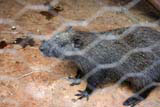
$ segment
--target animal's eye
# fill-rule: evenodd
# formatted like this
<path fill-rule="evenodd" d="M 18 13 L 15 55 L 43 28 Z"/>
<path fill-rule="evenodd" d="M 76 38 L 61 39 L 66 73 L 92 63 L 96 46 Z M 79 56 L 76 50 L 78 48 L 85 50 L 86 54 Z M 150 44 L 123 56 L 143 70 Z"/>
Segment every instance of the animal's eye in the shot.
<path fill-rule="evenodd" d="M 83 45 L 80 39 L 78 38 L 74 39 L 73 43 L 74 41 L 74 46 L 75 48 L 79 48 Z"/>
<path fill-rule="evenodd" d="M 80 39 L 74 39 L 74 43 L 77 44 L 80 42 Z"/>

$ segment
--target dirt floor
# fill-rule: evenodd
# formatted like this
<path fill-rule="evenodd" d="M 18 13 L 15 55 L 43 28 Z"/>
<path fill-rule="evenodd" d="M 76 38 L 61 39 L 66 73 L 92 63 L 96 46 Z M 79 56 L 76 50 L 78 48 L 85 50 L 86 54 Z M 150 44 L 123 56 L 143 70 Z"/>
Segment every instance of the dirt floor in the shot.
<path fill-rule="evenodd" d="M 61 0 L 54 8 L 55 15 L 51 15 L 43 10 L 36 11 L 34 7 L 23 13 L 25 6 L 32 4 L 41 4 L 46 2 L 48 0 L 0 0 L 0 107 L 68 107 L 123 107 L 122 103 L 129 97 L 134 93 L 125 86 L 114 87 L 113 84 L 107 86 L 102 89 L 98 89 L 90 98 L 88 102 L 86 99 L 76 101 L 76 94 L 78 90 L 83 90 L 87 84 L 84 82 L 77 86 L 70 86 L 70 82 L 66 79 L 70 75 L 75 75 L 76 68 L 74 64 L 66 61 L 62 61 L 54 58 L 49 58 L 45 57 L 40 53 L 39 48 L 42 39 L 51 37 L 54 32 L 58 30 L 64 22 L 72 21 L 74 20 L 78 21 L 82 21 L 94 18 L 87 26 L 75 26 L 74 28 L 79 30 L 90 31 L 103 31 L 129 26 L 135 24 L 139 22 L 153 22 L 159 19 L 159 14 L 154 8 L 144 1 L 139 3 L 130 10 L 131 15 L 115 12 L 105 12 L 101 14 L 96 13 L 104 6 L 117 6 L 124 5 L 131 0 L 65 0 Z M 146 100 L 137 105 L 137 107 L 160 107 L 160 95 L 159 88 L 156 88 L 150 95 Z M 26 36 L 35 38 L 33 41 L 32 38 L 26 38 Z M 96 14 L 99 16 L 95 18 Z M 134 19 L 132 15 L 135 17 Z"/>

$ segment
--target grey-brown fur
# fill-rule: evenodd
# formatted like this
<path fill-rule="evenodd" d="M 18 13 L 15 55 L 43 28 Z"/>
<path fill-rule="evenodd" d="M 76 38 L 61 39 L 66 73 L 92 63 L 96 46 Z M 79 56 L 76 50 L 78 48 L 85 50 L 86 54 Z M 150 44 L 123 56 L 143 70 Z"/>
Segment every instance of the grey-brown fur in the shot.
<path fill-rule="evenodd" d="M 149 94 L 156 86 L 150 84 L 160 82 L 160 32 L 148 27 L 138 27 L 125 36 L 121 34 L 130 28 L 123 28 L 105 32 L 87 32 L 75 31 L 71 29 L 64 32 L 59 33 L 53 36 L 50 40 L 46 41 L 41 45 L 40 49 L 45 56 L 61 58 L 61 59 L 70 60 L 77 64 L 78 72 L 76 78 L 80 79 L 84 77 L 90 73 L 90 75 L 86 78 L 88 85 L 84 91 L 79 91 L 80 93 L 75 95 L 80 96 L 79 100 L 80 98 L 86 97 L 90 94 L 100 85 L 104 83 L 116 82 L 122 79 L 129 84 L 133 88 L 135 92 L 137 92 L 149 85 L 151 85 L 150 87 L 138 94 L 138 96 L 135 95 L 126 100 L 123 104 L 127 106 L 129 105 L 133 107 L 135 105 L 139 102 L 146 98 Z M 96 40 L 101 37 L 103 38 L 100 41 L 96 43 Z M 78 84 L 77 82 L 73 82 L 72 85 Z M 76 53 L 78 51 L 82 52 L 84 53 Z M 72 52 L 69 55 L 68 52 Z M 90 72 L 94 70 L 94 73 Z M 100 65 L 101 67 L 97 69 Z M 95 42 L 95 45 L 92 44 Z"/>

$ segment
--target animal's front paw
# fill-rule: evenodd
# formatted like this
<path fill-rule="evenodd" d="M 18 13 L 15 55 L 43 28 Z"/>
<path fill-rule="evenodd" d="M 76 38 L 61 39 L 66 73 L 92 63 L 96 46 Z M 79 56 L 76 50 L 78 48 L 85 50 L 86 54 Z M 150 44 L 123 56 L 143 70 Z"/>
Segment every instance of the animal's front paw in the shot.
<path fill-rule="evenodd" d="M 89 93 L 86 91 L 84 91 L 78 90 L 79 93 L 74 96 L 79 96 L 79 98 L 77 99 L 87 98 L 87 102 L 89 99 Z"/>
<path fill-rule="evenodd" d="M 143 100 L 143 98 L 139 96 L 133 96 L 129 98 L 123 103 L 124 106 L 128 106 L 133 107 L 137 104 Z"/>
<path fill-rule="evenodd" d="M 79 85 L 81 81 L 82 80 L 78 79 L 72 77 L 68 77 L 69 81 L 73 82 L 70 84 L 70 86 Z"/>

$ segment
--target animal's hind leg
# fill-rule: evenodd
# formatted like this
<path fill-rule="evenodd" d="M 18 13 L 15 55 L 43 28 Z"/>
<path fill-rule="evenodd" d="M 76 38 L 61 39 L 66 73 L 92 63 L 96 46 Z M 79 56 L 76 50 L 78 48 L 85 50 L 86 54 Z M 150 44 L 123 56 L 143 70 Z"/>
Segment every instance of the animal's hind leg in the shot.
<path fill-rule="evenodd" d="M 137 92 L 140 92 L 128 98 L 123 104 L 123 105 L 128 106 L 134 107 L 134 106 L 146 98 L 147 98 L 147 97 L 150 93 L 156 86 L 152 86 L 154 85 L 141 89 L 137 90 Z"/>
<path fill-rule="evenodd" d="M 70 84 L 71 86 L 78 85 L 80 84 L 82 76 L 83 77 L 84 76 L 81 70 L 79 69 L 78 68 L 76 76 L 74 77 L 76 78 L 72 77 L 68 77 L 70 81 L 71 79 L 72 83 Z"/>

